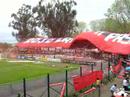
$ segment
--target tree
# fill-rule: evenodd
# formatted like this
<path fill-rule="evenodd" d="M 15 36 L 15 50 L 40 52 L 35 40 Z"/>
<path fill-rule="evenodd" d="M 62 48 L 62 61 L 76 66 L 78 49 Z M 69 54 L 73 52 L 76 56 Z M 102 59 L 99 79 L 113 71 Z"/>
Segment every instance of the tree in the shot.
<path fill-rule="evenodd" d="M 125 33 L 125 32 L 128 32 L 130 29 L 127 28 L 124 29 L 124 26 L 123 26 L 124 24 L 123 23 L 119 23 L 119 21 L 118 20 L 112 19 L 109 18 L 105 20 L 104 25 L 105 26 L 105 31 L 109 31 L 109 32 L 117 32 L 117 33 L 123 33 L 123 32 Z M 126 26 L 128 26 L 129 24 L 128 22 Z M 124 32 L 124 31 L 126 31 Z"/>
<path fill-rule="evenodd" d="M 72 35 L 74 37 L 80 33 L 87 30 L 86 23 L 84 22 L 78 22 L 78 24 L 75 28 L 74 27 L 75 31 Z"/>
<path fill-rule="evenodd" d="M 90 26 L 91 30 L 96 31 L 105 31 L 117 33 L 122 33 L 124 30 L 124 26 L 121 26 L 122 25 L 118 23 L 120 22 L 116 20 L 111 18 L 109 18 L 105 19 L 95 20 L 90 22 Z M 127 26 L 126 32 L 127 30 L 129 33 L 130 29 L 129 27 L 130 23 L 127 23 L 126 27 Z M 123 25 L 123 23 L 121 24 Z"/>
<path fill-rule="evenodd" d="M 105 24 L 105 19 L 101 19 L 99 20 L 95 20 L 91 21 L 89 25 L 90 25 L 90 29 L 94 31 L 104 31 L 105 29 L 104 22 Z"/>
<path fill-rule="evenodd" d="M 130 26 L 129 28 L 130 22 L 130 0 L 114 0 L 116 1 L 112 4 L 111 8 L 109 8 L 106 14 L 105 14 L 107 18 L 106 19 L 96 20 L 91 22 L 90 25 L 92 30 L 97 31 L 104 31 L 115 32 L 122 33 L 126 33 L 130 32 Z"/>
<path fill-rule="evenodd" d="M 77 28 L 79 33 L 85 31 L 86 29 L 86 23 L 84 22 L 78 22 L 78 24 Z"/>
<path fill-rule="evenodd" d="M 14 13 L 10 16 L 14 19 L 9 23 L 9 27 L 12 27 L 15 31 L 16 32 L 12 32 L 12 35 L 19 41 L 25 41 L 23 40 L 27 39 L 31 37 L 34 37 L 37 33 L 36 28 L 37 24 L 34 16 L 33 15 L 32 10 L 30 5 L 27 5 L 23 4 L 21 8 L 20 7 L 17 13 Z"/>
<path fill-rule="evenodd" d="M 119 24 L 118 25 L 119 30 L 120 28 L 119 32 L 126 33 L 130 31 L 129 26 L 128 26 L 130 23 L 130 0 L 114 0 L 116 1 L 112 4 L 111 8 L 109 8 L 106 14 L 105 14 L 109 20 L 109 24 L 111 19 L 112 20 L 114 20 L 110 22 L 114 22 L 113 21 L 117 24 L 115 25 Z M 118 29 L 116 30 L 118 33 Z"/>
<path fill-rule="evenodd" d="M 75 31 L 75 26 L 77 26 L 77 22 L 75 18 L 76 16 L 76 10 L 73 9 L 74 6 L 76 6 L 76 2 L 74 1 L 73 0 L 60 2 L 60 0 L 52 0 L 51 2 L 47 2 L 43 0 L 41 0 L 37 6 L 33 8 L 33 11 L 36 16 L 37 14 L 37 19 L 39 24 L 39 28 L 40 27 L 46 32 L 49 37 L 62 37 L 71 36 Z"/>

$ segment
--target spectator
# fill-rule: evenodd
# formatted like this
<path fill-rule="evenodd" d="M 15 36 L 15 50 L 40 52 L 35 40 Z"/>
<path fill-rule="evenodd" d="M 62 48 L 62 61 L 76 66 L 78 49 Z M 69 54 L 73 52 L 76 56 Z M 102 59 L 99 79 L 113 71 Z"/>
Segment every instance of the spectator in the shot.
<path fill-rule="evenodd" d="M 96 84 L 98 88 L 99 86 L 101 82 L 102 81 L 98 78 L 97 77 Z"/>
<path fill-rule="evenodd" d="M 98 92 L 99 96 L 97 97 L 100 97 L 101 92 L 100 89 L 100 85 L 101 81 L 98 77 L 96 80 L 96 84 L 98 89 Z"/>
<path fill-rule="evenodd" d="M 126 77 L 123 81 L 123 87 L 126 92 L 128 89 L 128 84 L 129 86 L 128 79 Z"/>
<path fill-rule="evenodd" d="M 112 96 L 115 94 L 113 93 L 117 91 L 117 85 L 115 84 L 113 85 L 112 85 L 110 89 Z"/>

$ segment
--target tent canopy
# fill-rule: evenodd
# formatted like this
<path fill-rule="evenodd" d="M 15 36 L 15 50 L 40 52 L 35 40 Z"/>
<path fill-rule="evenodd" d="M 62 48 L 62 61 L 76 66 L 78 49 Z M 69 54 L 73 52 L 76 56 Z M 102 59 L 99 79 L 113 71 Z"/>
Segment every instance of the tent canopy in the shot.
<path fill-rule="evenodd" d="M 32 38 L 27 40 L 23 42 L 17 43 L 16 46 L 20 48 L 36 48 L 41 47 L 46 48 L 44 47 L 53 48 L 59 47 L 66 48 L 84 48 L 82 47 L 89 48 L 97 48 L 101 50 L 102 51 L 111 53 L 120 54 L 130 54 L 130 34 L 121 34 L 106 32 L 84 32 L 80 34 L 75 37 L 74 39 L 69 37 L 63 38 Z"/>
<path fill-rule="evenodd" d="M 70 48 L 73 48 L 87 46 L 85 45 L 80 46 L 80 44 L 84 43 L 82 44 L 84 44 L 85 41 L 87 43 L 85 44 L 89 43 L 89 46 L 94 48 L 95 47 L 96 47 L 102 51 L 109 52 L 109 53 L 122 54 L 130 54 L 130 34 L 121 34 L 106 32 L 84 32 L 80 34 L 75 37 L 70 46 Z"/>

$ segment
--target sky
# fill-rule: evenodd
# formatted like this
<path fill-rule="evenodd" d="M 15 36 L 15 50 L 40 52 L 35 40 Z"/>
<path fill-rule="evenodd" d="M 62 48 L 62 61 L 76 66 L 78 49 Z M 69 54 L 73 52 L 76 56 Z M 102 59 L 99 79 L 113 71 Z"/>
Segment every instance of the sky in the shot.
<path fill-rule="evenodd" d="M 16 13 L 18 10 L 22 5 L 23 4 L 29 4 L 33 6 L 37 5 L 37 4 L 39 0 L 2 0 L 0 4 L 0 14 L 1 12 L 0 17 L 0 42 L 15 43 L 16 41 L 14 37 L 13 37 L 11 33 L 12 33 L 13 29 L 9 28 L 8 25 L 11 20 L 11 15 L 12 13 Z M 76 18 L 78 21 L 82 21 L 87 23 L 87 25 L 90 21 L 100 19 L 105 18 L 104 13 L 106 13 L 108 8 L 110 8 L 112 4 L 115 1 L 113 0 L 74 0 L 77 2 L 77 6 L 75 7 L 77 11 L 77 15 Z"/>

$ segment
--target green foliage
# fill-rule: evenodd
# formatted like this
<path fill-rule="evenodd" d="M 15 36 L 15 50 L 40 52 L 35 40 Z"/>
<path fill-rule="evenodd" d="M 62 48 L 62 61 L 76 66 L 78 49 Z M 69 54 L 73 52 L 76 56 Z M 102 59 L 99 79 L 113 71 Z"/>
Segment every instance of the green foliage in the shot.
<path fill-rule="evenodd" d="M 110 7 L 105 15 L 107 16 L 107 17 L 115 19 L 122 23 L 128 21 L 130 18 L 130 10 L 129 12 L 130 8 L 130 0 L 114 0 L 116 1 L 112 4 L 111 9 Z"/>
<path fill-rule="evenodd" d="M 94 31 L 104 31 L 104 27 L 105 29 L 104 24 L 105 20 L 103 19 L 99 20 L 95 20 L 90 22 L 90 28 Z"/>
<path fill-rule="evenodd" d="M 126 33 L 130 32 L 130 26 L 129 28 L 130 24 L 130 0 L 115 0 L 115 1 L 112 5 L 108 10 L 106 14 L 104 15 L 108 18 L 105 19 L 97 20 L 91 22 L 90 25 L 92 30 L 97 31 L 106 31 L 113 32 L 122 33 Z"/>
<path fill-rule="evenodd" d="M 86 23 L 84 22 L 80 22 L 78 23 L 78 27 L 77 27 L 79 32 L 83 32 L 86 28 Z"/>
<path fill-rule="evenodd" d="M 37 19 L 39 24 L 39 28 L 40 27 L 46 32 L 49 37 L 62 37 L 71 36 L 75 30 L 75 26 L 77 26 L 77 22 L 75 18 L 76 14 L 76 10 L 73 9 L 74 6 L 76 6 L 76 2 L 72 0 L 68 1 L 65 0 L 65 1 L 60 2 L 60 0 L 51 0 L 51 2 L 48 2 L 44 0 L 41 0 L 37 6 L 33 8 L 33 13 L 37 15 Z"/>
<path fill-rule="evenodd" d="M 9 23 L 9 27 L 12 27 L 15 31 L 16 32 L 12 32 L 12 34 L 18 41 L 22 41 L 28 38 L 33 37 L 36 35 L 37 31 L 36 32 L 36 27 L 37 25 L 34 17 L 33 16 L 32 10 L 30 5 L 27 5 L 23 4 L 21 8 L 20 7 L 17 13 L 14 13 L 10 16 L 13 18 L 11 22 Z"/>
<path fill-rule="evenodd" d="M 40 0 L 37 6 L 32 8 L 31 7 L 30 5 L 23 4 L 21 8 L 20 7 L 17 13 L 14 13 L 10 16 L 13 18 L 11 22 L 9 23 L 9 27 L 11 27 L 14 29 L 14 33 L 13 31 L 12 34 L 18 41 L 23 41 L 29 38 L 37 36 L 39 33 L 43 34 L 37 30 L 39 30 L 39 29 L 44 32 L 43 33 L 48 35 L 50 37 L 64 37 L 71 36 L 76 30 L 75 28 L 78 24 L 77 20 L 75 18 L 77 13 L 76 10 L 73 9 L 73 7 L 77 5 L 75 1 L 72 0 L 68 1 L 62 1 L 62 2 L 59 0 L 51 0 L 50 2 L 42 0 Z"/>
<path fill-rule="evenodd" d="M 75 28 L 75 33 L 73 33 L 73 36 L 75 36 L 82 32 L 87 30 L 86 23 L 84 22 L 78 22 L 78 24 Z"/>
<path fill-rule="evenodd" d="M 116 1 L 112 4 L 111 8 L 109 8 L 106 14 L 104 15 L 106 15 L 108 19 L 106 21 L 105 25 L 108 30 L 109 27 L 112 31 L 122 33 L 128 33 L 130 30 L 129 26 L 130 24 L 130 0 L 114 0 Z"/>
<path fill-rule="evenodd" d="M 129 24 L 130 26 L 130 23 L 124 24 L 125 23 L 120 23 L 116 20 L 112 19 L 106 19 L 104 24 L 105 26 L 105 31 L 116 32 L 121 33 L 125 33 L 130 31 Z M 124 26 L 125 24 L 125 28 Z"/>

